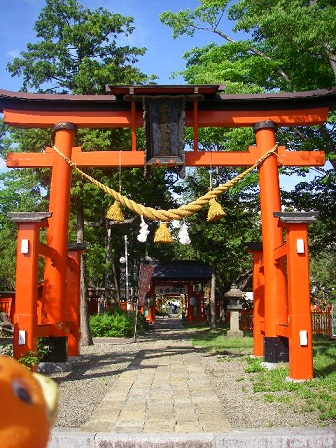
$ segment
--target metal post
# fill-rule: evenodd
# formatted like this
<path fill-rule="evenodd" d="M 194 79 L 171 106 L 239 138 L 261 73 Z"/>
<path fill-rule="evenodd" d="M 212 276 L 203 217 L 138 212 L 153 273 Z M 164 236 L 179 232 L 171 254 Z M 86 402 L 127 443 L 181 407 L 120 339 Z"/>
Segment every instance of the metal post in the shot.
<path fill-rule="evenodd" d="M 128 313 L 130 312 L 131 308 L 131 306 L 129 296 L 129 290 L 128 271 L 128 239 L 127 235 L 124 235 L 125 249 L 125 296 L 127 305 L 127 309 Z"/>

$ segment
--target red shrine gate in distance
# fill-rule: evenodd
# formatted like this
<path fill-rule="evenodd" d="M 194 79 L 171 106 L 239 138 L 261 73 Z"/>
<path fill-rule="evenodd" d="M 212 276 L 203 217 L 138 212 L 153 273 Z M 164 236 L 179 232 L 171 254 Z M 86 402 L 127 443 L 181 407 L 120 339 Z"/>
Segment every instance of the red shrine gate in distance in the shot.
<path fill-rule="evenodd" d="M 329 110 L 336 103 L 336 89 L 294 93 L 243 95 L 225 95 L 220 92 L 222 86 L 216 85 L 155 86 L 109 86 L 109 95 L 59 95 L 29 94 L 0 91 L 0 108 L 8 125 L 23 128 L 54 128 L 54 146 L 79 167 L 140 167 L 157 165 L 176 166 L 230 166 L 249 167 L 276 146 L 276 127 L 309 126 L 324 124 Z M 262 224 L 262 244 L 249 246 L 253 255 L 254 285 L 254 355 L 263 357 L 265 362 L 275 363 L 289 360 L 290 378 L 299 380 L 313 378 L 307 228 L 316 216 L 311 213 L 281 213 L 278 166 L 323 166 L 326 160 L 322 151 L 286 151 L 285 147 L 279 146 L 276 152 L 268 157 L 259 165 L 260 201 Z M 7 158 L 7 166 L 13 168 L 52 168 L 49 213 L 14 213 L 9 216 L 18 226 L 14 354 L 17 358 L 28 352 L 37 350 L 37 337 L 44 336 L 50 338 L 57 344 L 68 346 L 67 356 L 79 356 L 79 283 L 80 257 L 84 247 L 76 244 L 68 245 L 68 225 L 71 172 L 69 164 L 50 147 L 39 153 L 10 153 Z M 143 109 L 150 98 L 156 102 L 159 98 L 167 103 L 159 111 L 159 120 L 171 112 L 171 101 L 179 100 L 177 122 L 185 112 L 185 126 L 194 128 L 194 147 L 192 151 L 166 153 L 167 145 L 163 145 L 163 153 L 154 148 L 150 158 L 146 160 L 145 151 L 137 149 L 136 128 L 144 126 Z M 256 145 L 240 152 L 213 151 L 198 151 L 198 127 L 253 127 L 256 137 Z M 73 147 L 77 127 L 88 128 L 131 128 L 131 146 L 129 151 L 97 151 L 83 152 L 80 147 Z M 46 258 L 43 286 L 38 285 L 37 269 L 39 256 Z M 47 242 L 43 245 L 39 239 L 40 227 L 47 227 Z M 168 140 L 170 135 L 165 123 L 161 122 Z"/>

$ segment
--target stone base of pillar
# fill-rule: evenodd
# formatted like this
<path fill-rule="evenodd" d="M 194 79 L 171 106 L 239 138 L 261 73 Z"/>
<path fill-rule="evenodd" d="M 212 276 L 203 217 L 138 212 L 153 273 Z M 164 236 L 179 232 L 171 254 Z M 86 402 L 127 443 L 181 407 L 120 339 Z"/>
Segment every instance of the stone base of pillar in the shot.
<path fill-rule="evenodd" d="M 289 342 L 287 338 L 278 336 L 276 337 L 264 337 L 264 362 L 269 363 L 289 362 Z"/>
<path fill-rule="evenodd" d="M 244 332 L 240 330 L 228 330 L 226 336 L 229 337 L 244 337 Z"/>

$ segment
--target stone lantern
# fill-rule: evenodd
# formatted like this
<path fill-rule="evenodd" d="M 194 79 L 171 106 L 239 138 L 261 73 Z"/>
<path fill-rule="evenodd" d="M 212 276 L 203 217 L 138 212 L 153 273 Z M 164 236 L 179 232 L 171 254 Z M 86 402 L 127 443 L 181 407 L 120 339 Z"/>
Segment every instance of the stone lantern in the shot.
<path fill-rule="evenodd" d="M 239 312 L 242 308 L 244 294 L 241 290 L 237 288 L 237 285 L 233 283 L 231 288 L 225 295 L 227 303 L 227 309 L 230 310 L 230 330 L 228 330 L 227 335 L 229 337 L 243 337 L 243 332 L 239 328 Z"/>

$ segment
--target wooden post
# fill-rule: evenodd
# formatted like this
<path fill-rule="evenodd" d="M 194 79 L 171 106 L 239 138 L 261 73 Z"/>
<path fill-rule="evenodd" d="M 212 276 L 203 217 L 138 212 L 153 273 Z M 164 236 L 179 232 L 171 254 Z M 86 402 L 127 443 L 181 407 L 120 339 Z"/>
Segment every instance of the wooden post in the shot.
<path fill-rule="evenodd" d="M 253 256 L 253 328 L 254 350 L 254 356 L 258 357 L 262 357 L 264 353 L 264 329 L 265 325 L 264 282 L 264 278 L 262 264 L 262 247 L 261 243 L 249 243 L 249 252 L 251 252 Z"/>
<path fill-rule="evenodd" d="M 14 327 L 14 340 L 13 344 L 14 356 L 17 359 L 31 352 L 37 353 L 37 304 L 38 282 L 38 269 L 39 247 L 40 227 L 45 225 L 45 221 L 51 214 L 42 212 L 40 213 L 8 213 L 9 218 L 18 225 L 18 232 L 16 264 L 16 289 L 15 302 Z"/>
<path fill-rule="evenodd" d="M 68 245 L 67 281 L 66 294 L 66 322 L 68 338 L 68 356 L 73 357 L 78 357 L 80 354 L 79 350 L 80 342 L 80 278 L 81 256 L 86 246 L 85 244 L 77 243 Z"/>
<path fill-rule="evenodd" d="M 150 323 L 154 323 L 155 321 L 155 304 L 149 304 L 148 307 L 148 314 L 147 319 L 149 322 Z"/>
<path fill-rule="evenodd" d="M 192 298 L 194 292 L 192 288 L 192 286 L 190 282 L 188 282 L 187 289 L 186 305 L 187 307 L 187 321 L 191 322 L 192 321 L 194 320 L 194 307 L 190 302 L 191 296 Z"/>
<path fill-rule="evenodd" d="M 287 339 L 277 336 L 277 324 L 287 324 L 287 284 L 285 274 L 285 265 L 283 259 L 277 264 L 274 259 L 274 249 L 283 243 L 282 229 L 277 226 L 277 219 L 273 216 L 273 212 L 281 211 L 280 193 L 277 155 L 275 154 L 268 157 L 259 167 L 260 200 L 262 223 L 262 236 L 265 283 L 265 326 L 264 349 L 264 362 L 276 363 L 283 361 L 288 361 L 288 348 Z M 256 135 L 256 143 L 261 155 L 272 149 L 276 144 L 275 134 L 276 134 L 277 125 L 270 121 L 257 123 L 254 127 L 254 131 Z"/>
<path fill-rule="evenodd" d="M 312 326 L 310 300 L 309 268 L 308 249 L 308 225 L 314 221 L 317 214 L 312 212 L 306 213 L 297 213 L 274 213 L 279 219 L 281 227 L 285 227 L 287 234 L 287 259 L 288 281 L 289 313 L 289 352 L 290 378 L 294 380 L 310 380 L 313 376 Z"/>

